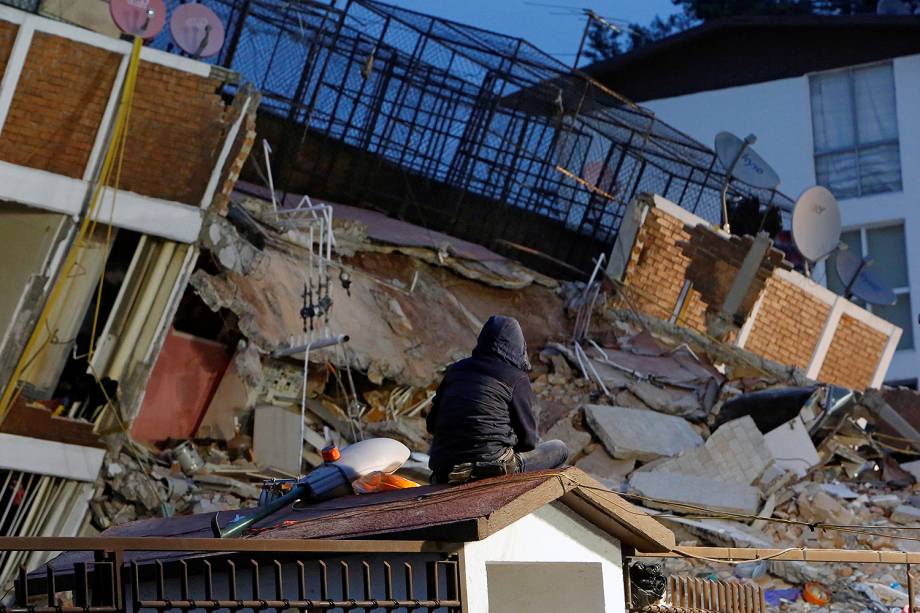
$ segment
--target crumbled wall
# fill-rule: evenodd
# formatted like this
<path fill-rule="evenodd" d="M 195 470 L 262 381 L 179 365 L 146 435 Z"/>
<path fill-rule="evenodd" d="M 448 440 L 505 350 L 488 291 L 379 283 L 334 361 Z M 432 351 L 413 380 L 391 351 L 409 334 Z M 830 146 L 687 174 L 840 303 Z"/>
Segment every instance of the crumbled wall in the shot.
<path fill-rule="evenodd" d="M 632 305 L 639 310 L 666 320 L 670 318 L 678 299 L 690 260 L 687 254 L 679 247 L 680 243 L 689 241 L 690 235 L 683 222 L 653 207 L 638 233 L 635 246 L 632 251 L 624 282 L 630 289 L 629 295 Z M 698 331 L 705 330 L 705 306 L 698 291 L 691 290 L 682 320 L 683 325 Z"/>
<path fill-rule="evenodd" d="M 856 389 L 867 387 L 872 379 L 878 359 L 887 344 L 887 337 L 851 316 L 843 315 L 835 333 L 818 378 L 821 380 Z"/>
<path fill-rule="evenodd" d="M 116 53 L 41 32 L 35 32 L 0 138 L 0 160 L 76 178 L 82 178 L 115 77 L 121 59 Z"/>
<path fill-rule="evenodd" d="M 808 368 L 831 307 L 793 284 L 777 277 L 771 277 L 766 284 L 765 291 L 752 328 L 745 345 L 748 350 L 775 361 L 791 364 L 804 370 Z"/>
<path fill-rule="evenodd" d="M 637 233 L 623 277 L 625 288 L 612 304 L 618 308 L 633 308 L 663 320 L 671 318 L 685 279 L 692 281 L 693 286 L 679 324 L 692 330 L 706 333 L 707 314 L 719 309 L 752 242 L 751 238 L 726 237 L 712 230 L 701 220 L 694 225 L 686 213 L 668 210 L 669 203 L 658 206 L 646 199 L 641 202 L 651 205 Z M 776 269 L 789 269 L 777 250 L 771 249 L 767 254 L 739 311 L 754 317 L 743 348 L 770 360 L 808 371 L 830 315 L 834 297 L 822 288 L 802 279 L 797 283 L 787 278 L 791 273 L 776 274 Z M 833 333 L 832 341 L 817 375 L 817 380 L 861 390 L 871 385 L 889 339 L 888 331 L 871 326 L 872 315 L 864 312 L 868 323 L 858 320 L 860 309 L 850 303 Z M 727 342 L 734 342 L 741 330 L 736 330 Z M 753 309 L 759 297 L 760 306 Z"/>

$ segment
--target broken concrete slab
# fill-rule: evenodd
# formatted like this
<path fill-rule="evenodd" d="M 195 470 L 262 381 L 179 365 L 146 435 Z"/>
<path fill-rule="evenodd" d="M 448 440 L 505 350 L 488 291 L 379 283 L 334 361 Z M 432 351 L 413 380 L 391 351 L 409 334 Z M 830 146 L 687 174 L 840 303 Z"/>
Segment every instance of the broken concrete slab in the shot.
<path fill-rule="evenodd" d="M 646 410 L 606 405 L 585 405 L 584 409 L 587 422 L 609 453 L 615 458 L 621 459 L 636 458 L 643 462 L 666 456 L 675 456 L 688 449 L 702 445 L 703 439 L 688 422 L 682 418 Z"/>
<path fill-rule="evenodd" d="M 821 490 L 812 495 L 807 491 L 799 495 L 796 501 L 800 517 L 805 521 L 812 523 L 851 524 L 856 521 L 855 516 L 833 497 Z"/>
<path fill-rule="evenodd" d="M 622 482 L 635 469 L 636 458 L 623 459 L 619 460 L 611 457 L 603 446 L 598 446 L 596 449 L 577 462 L 575 466 L 592 476 L 601 481 Z"/>
<path fill-rule="evenodd" d="M 890 517 L 890 521 L 903 525 L 909 525 L 920 524 L 920 508 L 909 505 L 900 505 L 894 509 Z"/>
<path fill-rule="evenodd" d="M 546 440 L 558 439 L 566 443 L 569 448 L 571 457 L 581 453 L 591 440 L 591 434 L 585 431 L 577 430 L 572 424 L 571 415 L 569 415 L 554 424 L 547 432 L 543 438 Z"/>
<path fill-rule="evenodd" d="M 818 464 L 820 460 L 815 447 L 801 418 L 798 416 L 764 435 L 767 447 L 775 459 L 776 465 L 801 477 L 805 476 L 809 468 Z"/>
<path fill-rule="evenodd" d="M 920 460 L 914 460 L 916 461 L 905 462 L 900 464 L 901 468 L 909 473 L 914 477 L 916 481 L 920 482 Z"/>
<path fill-rule="evenodd" d="M 705 411 L 696 396 L 695 391 L 655 385 L 648 381 L 631 381 L 626 388 L 650 408 L 663 413 L 694 419 L 701 419 L 705 418 Z"/>
<path fill-rule="evenodd" d="M 690 449 L 679 456 L 662 464 L 658 470 L 689 475 L 709 475 L 724 481 L 748 485 L 756 481 L 773 461 L 763 436 L 750 416 L 745 416 L 725 424 L 709 437 L 703 446 Z"/>
<path fill-rule="evenodd" d="M 660 469 L 646 472 L 636 472 L 629 478 L 630 486 L 644 496 L 658 500 L 658 502 L 645 501 L 652 507 L 681 509 L 680 504 L 745 514 L 755 514 L 759 511 L 761 495 L 758 489 L 745 484 L 727 482 L 703 476 L 678 473 L 670 473 Z"/>

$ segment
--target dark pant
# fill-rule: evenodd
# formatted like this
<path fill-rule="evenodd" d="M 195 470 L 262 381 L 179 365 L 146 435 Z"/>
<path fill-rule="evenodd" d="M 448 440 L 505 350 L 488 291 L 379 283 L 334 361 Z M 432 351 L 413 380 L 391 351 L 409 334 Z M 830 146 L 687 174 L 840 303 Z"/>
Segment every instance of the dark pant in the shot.
<path fill-rule="evenodd" d="M 569 450 L 566 444 L 559 440 L 551 440 L 540 443 L 533 450 L 516 454 L 520 464 L 520 472 L 530 472 L 556 468 L 562 466 L 568 458 L 569 454 Z"/>

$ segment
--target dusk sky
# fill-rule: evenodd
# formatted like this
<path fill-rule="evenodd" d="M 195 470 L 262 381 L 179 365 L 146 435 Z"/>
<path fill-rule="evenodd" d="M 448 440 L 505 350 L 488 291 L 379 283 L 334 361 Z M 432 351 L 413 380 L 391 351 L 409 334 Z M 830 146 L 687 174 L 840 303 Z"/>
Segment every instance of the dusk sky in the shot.
<path fill-rule="evenodd" d="M 671 0 L 385 0 L 395 5 L 523 38 L 567 64 L 574 60 L 585 23 L 585 17 L 579 13 L 582 8 L 589 8 L 608 19 L 647 24 L 656 14 L 664 16 L 677 12 Z"/>

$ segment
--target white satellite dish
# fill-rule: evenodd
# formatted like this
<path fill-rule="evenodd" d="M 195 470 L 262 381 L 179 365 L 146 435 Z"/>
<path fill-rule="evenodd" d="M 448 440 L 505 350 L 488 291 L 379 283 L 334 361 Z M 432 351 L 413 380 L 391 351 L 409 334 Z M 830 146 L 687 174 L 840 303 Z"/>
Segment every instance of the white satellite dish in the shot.
<path fill-rule="evenodd" d="M 897 295 L 867 268 L 872 264 L 871 260 L 863 259 L 842 247 L 837 252 L 835 258 L 835 267 L 838 275 L 844 287 L 844 295 L 848 300 L 854 295 L 871 304 L 894 306 L 897 301 Z"/>
<path fill-rule="evenodd" d="M 730 175 L 752 187 L 766 189 L 773 189 L 779 185 L 780 178 L 767 162 L 750 147 L 757 139 L 752 135 L 743 140 L 729 132 L 723 131 L 717 134 L 715 140 L 715 151 L 720 162 Z"/>
<path fill-rule="evenodd" d="M 792 234 L 796 247 L 807 261 L 814 263 L 826 257 L 839 246 L 841 227 L 840 211 L 836 200 L 830 191 L 820 186 L 815 186 L 804 191 L 798 199 L 794 208 L 792 220 Z"/>

